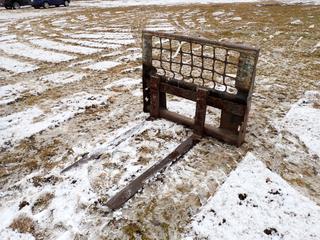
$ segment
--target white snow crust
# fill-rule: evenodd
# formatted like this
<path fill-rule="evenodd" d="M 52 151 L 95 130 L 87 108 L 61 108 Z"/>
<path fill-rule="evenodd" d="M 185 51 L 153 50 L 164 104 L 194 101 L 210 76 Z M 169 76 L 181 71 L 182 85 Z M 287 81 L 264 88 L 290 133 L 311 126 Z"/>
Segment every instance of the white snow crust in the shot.
<path fill-rule="evenodd" d="M 34 240 L 35 238 L 29 233 L 20 233 L 11 229 L 12 228 L 7 228 L 1 231 L 0 232 L 0 239 L 5 240 Z"/>
<path fill-rule="evenodd" d="M 62 71 L 56 72 L 51 74 L 45 75 L 39 78 L 33 79 L 34 78 L 29 79 L 25 79 L 24 81 L 13 84 L 4 85 L 0 87 L 0 105 L 11 103 L 20 98 L 25 94 L 33 95 L 37 95 L 47 90 L 52 87 L 56 87 L 67 84 L 83 80 L 86 75 L 84 73 L 80 73 L 69 71 Z"/>
<path fill-rule="evenodd" d="M 81 73 L 77 73 L 69 71 L 62 71 L 60 72 L 56 72 L 52 74 L 46 75 L 41 77 L 40 80 L 41 81 L 53 83 L 60 85 L 61 84 L 65 84 L 80 81 L 85 77 L 85 74 Z"/>
<path fill-rule="evenodd" d="M 277 174 L 272 172 L 260 161 L 253 154 L 248 153 L 244 159 L 230 175 L 218 191 L 199 212 L 194 218 L 191 224 L 191 231 L 185 239 L 203 239 L 236 240 L 240 239 L 253 240 L 302 240 L 313 240 L 320 239 L 320 230 L 319 226 L 320 218 L 320 207 L 310 200 L 299 193 Z"/>
<path fill-rule="evenodd" d="M 282 128 L 283 128 L 295 135 L 297 135 L 302 142 L 313 152 L 320 156 L 320 91 L 308 91 L 297 103 L 293 105 L 280 124 Z"/>
<path fill-rule="evenodd" d="M 120 64 L 119 62 L 109 61 L 100 61 L 102 62 L 97 62 L 89 65 L 83 68 L 87 68 L 92 70 L 101 71 L 105 71 L 116 66 Z"/>
<path fill-rule="evenodd" d="M 68 44 L 64 44 L 59 42 L 54 41 L 45 39 L 35 39 L 30 42 L 41 47 L 48 49 L 56 50 L 60 51 L 64 51 L 74 53 L 84 54 L 87 55 L 91 54 L 96 53 L 102 50 L 103 49 L 87 48 L 89 47 L 77 46 Z"/>
<path fill-rule="evenodd" d="M 49 106 L 50 112 L 48 113 L 38 107 L 34 107 L 0 118 L 0 147 L 4 147 L 11 146 L 15 143 L 34 134 L 42 131 L 48 128 L 57 126 L 61 123 L 71 118 L 78 113 L 84 112 L 86 108 L 95 105 L 99 105 L 106 102 L 106 97 L 99 95 L 92 95 L 85 92 L 80 92 L 56 102 L 49 102 L 44 105 Z"/>
<path fill-rule="evenodd" d="M 16 73 L 22 73 L 32 71 L 38 68 L 38 67 L 32 64 L 24 62 L 19 61 L 15 59 L 6 57 L 0 56 L 0 68 Z"/>
<path fill-rule="evenodd" d="M 0 36 L 0 42 L 5 41 L 5 42 L 9 41 L 16 40 L 16 35 L 12 34 L 8 35 L 6 35 Z M 2 29 L 5 31 L 6 31 L 6 29 Z"/>
<path fill-rule="evenodd" d="M 99 33 L 88 33 L 70 34 L 66 35 L 72 38 L 89 39 L 133 39 L 133 37 L 130 33 L 112 32 L 105 32 Z"/>
<path fill-rule="evenodd" d="M 19 98 L 21 94 L 22 93 L 28 90 L 28 88 L 26 85 L 19 83 L 15 84 L 13 84 L 1 86 L 0 89 L 0 105 L 7 104 L 12 102 Z"/>
<path fill-rule="evenodd" d="M 112 44 L 108 43 L 103 43 L 90 41 L 75 39 L 59 39 L 64 42 L 65 42 L 78 44 L 82 46 L 92 47 L 99 48 L 105 48 L 116 49 L 121 47 L 121 45 Z"/>
<path fill-rule="evenodd" d="M 88 6 L 93 7 L 99 7 L 103 8 L 114 7 L 137 6 L 146 5 L 173 5 L 194 4 L 208 4 L 229 3 L 252 2 L 263 2 L 260 0 L 190 0 L 187 2 L 183 0 L 154 0 L 150 1 L 136 0 L 117 0 L 115 1 L 82 1 L 75 3 L 79 6 L 88 7 Z M 291 4 L 301 3 L 306 4 L 320 4 L 320 0 L 281 0 L 278 2 L 281 2 Z"/>
<path fill-rule="evenodd" d="M 62 176 L 64 181 L 60 181 L 53 185 L 44 186 L 40 189 L 32 184 L 33 180 L 32 181 L 33 174 L 21 180 L 18 184 L 22 184 L 28 193 L 23 199 L 32 204 L 43 194 L 50 193 L 54 195 L 54 198 L 50 201 L 49 205 L 45 210 L 34 213 L 32 211 L 32 206 L 27 206 L 19 210 L 19 201 L 23 200 L 14 198 L 3 203 L 0 207 L 0 211 L 2 214 L 0 216 L 0 235 L 1 239 L 18 239 L 29 240 L 34 239 L 32 235 L 28 234 L 19 234 L 12 231 L 9 227 L 10 223 L 16 218 L 22 215 L 29 216 L 41 226 L 49 230 L 53 236 L 51 239 L 72 239 L 75 237 L 74 232 L 81 231 L 81 222 L 86 216 L 87 209 L 82 209 L 82 205 L 91 205 L 97 197 L 90 185 L 87 168 L 71 170 Z M 60 229 L 59 226 L 67 226 L 69 229 Z M 59 174 L 57 170 L 52 174 Z"/>
<path fill-rule="evenodd" d="M 68 55 L 60 53 L 49 51 L 44 50 L 32 47 L 28 45 L 21 43 L 8 43 L 4 44 L 0 44 L 0 50 L 2 50 L 7 53 L 10 54 L 21 56 L 33 59 L 48 62 L 57 62 L 68 61 L 75 58 L 75 57 Z"/>

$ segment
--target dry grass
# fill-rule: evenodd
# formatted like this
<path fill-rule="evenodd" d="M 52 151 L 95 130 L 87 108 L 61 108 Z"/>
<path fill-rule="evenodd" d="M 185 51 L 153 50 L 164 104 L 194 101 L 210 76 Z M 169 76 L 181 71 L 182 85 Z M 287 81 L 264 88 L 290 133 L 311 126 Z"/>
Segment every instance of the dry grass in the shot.
<path fill-rule="evenodd" d="M 35 214 L 44 210 L 48 207 L 54 197 L 54 194 L 52 193 L 44 193 L 36 200 L 32 207 L 32 212 Z"/>
<path fill-rule="evenodd" d="M 173 236 L 172 233 L 183 232 L 192 215 L 199 209 L 203 201 L 216 191 L 218 184 L 214 181 L 203 183 L 208 174 L 212 174 L 211 170 L 218 170 L 228 174 L 235 168 L 246 152 L 251 151 L 258 156 L 273 170 L 320 204 L 319 158 L 313 159 L 306 148 L 301 144 L 296 148 L 301 154 L 296 155 L 299 163 L 286 162 L 286 157 L 297 153 L 276 148 L 279 142 L 279 133 L 274 129 L 273 120 L 282 118 L 292 105 L 306 90 L 319 90 L 320 67 L 315 61 L 319 61 L 319 51 L 311 52 L 320 37 L 320 32 L 316 29 L 320 24 L 320 7 L 299 5 L 292 6 L 245 4 L 222 4 L 220 5 L 203 5 L 158 7 L 154 6 L 105 9 L 80 9 L 63 16 L 70 25 L 60 31 L 52 23 L 57 17 L 44 17 L 30 23 L 32 30 L 10 28 L 10 34 L 16 34 L 24 41 L 31 35 L 57 41 L 61 38 L 66 38 L 63 33 L 83 32 L 88 33 L 95 27 L 105 27 L 119 23 L 130 28 L 137 42 L 127 47 L 141 47 L 141 31 L 150 21 L 159 19 L 158 23 L 166 20 L 181 33 L 190 35 L 207 37 L 216 40 L 228 40 L 261 46 L 261 50 L 251 114 L 249 121 L 247 141 L 241 148 L 232 147 L 210 138 L 203 139 L 184 160 L 169 169 L 187 167 L 195 173 L 194 182 L 187 184 L 173 184 L 170 174 L 160 175 L 159 179 L 146 186 L 142 194 L 138 194 L 130 204 L 130 208 L 124 209 L 123 218 L 118 221 L 112 219 L 105 229 L 104 238 L 113 239 L 114 235 L 110 236 L 114 231 L 121 229 L 123 235 L 117 235 L 118 239 L 165 239 Z M 15 182 L 27 174 L 39 169 L 46 172 L 57 166 L 74 161 L 74 156 L 71 150 L 76 143 L 95 137 L 101 132 L 106 133 L 111 129 L 122 127 L 133 120 L 142 107 L 141 99 L 133 98 L 129 91 L 115 86 L 112 91 L 120 93 L 108 99 L 107 108 L 93 108 L 54 129 L 47 130 L 21 142 L 19 146 L 2 153 L 0 161 L 6 168 L 0 170 L 0 182 L 11 186 L 10 181 Z M 27 94 L 12 105 L 1 108 L 2 113 L 22 110 L 26 107 L 41 105 L 48 100 L 56 100 L 80 91 L 96 91 L 105 95 L 104 87 L 115 79 L 126 77 L 141 78 L 141 72 L 122 73 L 124 69 L 142 65 L 138 59 L 107 72 L 88 71 L 88 76 L 80 83 L 69 84 L 62 87 L 53 87 L 36 96 Z M 17 82 L 47 74 L 53 71 L 68 70 L 83 72 L 81 66 L 68 67 L 70 63 L 53 64 L 43 62 L 40 69 L 32 73 L 18 75 L 13 77 L 12 81 Z M 35 232 L 36 224 L 28 217 L 20 216 L 10 226 L 20 232 Z M 93 185 L 97 192 L 118 183 L 122 172 L 110 179 L 102 173 Z M 156 138 L 172 142 L 172 135 L 158 132 L 155 137 L 147 130 L 137 136 L 137 141 L 152 141 Z M 35 213 L 46 208 L 54 196 L 49 192 L 36 200 L 32 208 Z M 41 188 L 48 183 L 54 185 L 60 179 L 55 176 L 48 177 L 39 176 L 32 178 L 34 186 Z M 138 163 L 147 164 L 154 149 L 147 147 L 141 147 Z M 106 60 L 98 54 L 80 56 L 76 61 L 89 60 L 95 61 Z M 107 160 L 113 156 L 104 156 L 105 162 L 103 167 L 113 169 L 120 167 Z M 234 14 L 228 18 L 224 16 L 216 18 L 211 15 L 216 11 L 223 11 Z M 122 118 L 108 116 L 112 110 L 123 110 Z M 89 19 L 83 23 L 76 20 L 78 15 L 84 15 Z M 301 25 L 289 24 L 296 19 L 303 21 Z M 280 144 L 291 144 L 290 140 L 280 139 Z M 167 196 L 163 194 L 161 186 L 166 186 Z M 62 160 L 56 163 L 52 160 L 62 156 Z M 232 21 L 232 17 L 241 17 L 240 21 Z M 102 53 L 109 53 L 114 50 L 107 49 Z M 319 108 L 320 104 L 315 102 L 314 107 Z M 198 21 L 203 17 L 207 22 Z M 172 195 L 177 200 L 172 202 Z M 96 211 L 93 215 L 101 216 Z M 314 29 L 308 27 L 315 24 Z M 56 37 L 48 36 L 55 33 Z M 180 138 L 182 133 L 176 133 Z M 70 26 L 76 27 L 73 31 Z"/>
<path fill-rule="evenodd" d="M 10 228 L 17 231 L 21 233 L 29 233 L 33 235 L 35 235 L 36 227 L 36 225 L 32 219 L 32 218 L 22 215 L 15 219 L 14 219 L 10 225 Z"/>

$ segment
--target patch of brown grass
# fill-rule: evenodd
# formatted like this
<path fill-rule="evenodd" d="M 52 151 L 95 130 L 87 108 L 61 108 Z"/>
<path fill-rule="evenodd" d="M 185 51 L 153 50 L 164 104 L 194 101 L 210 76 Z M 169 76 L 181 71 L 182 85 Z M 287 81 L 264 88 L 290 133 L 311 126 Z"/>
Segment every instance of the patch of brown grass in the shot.
<path fill-rule="evenodd" d="M 151 158 L 149 157 L 144 156 L 140 156 L 138 160 L 137 161 L 139 164 L 146 165 L 150 162 Z"/>
<path fill-rule="evenodd" d="M 140 239 L 145 240 L 149 240 L 150 238 L 146 235 L 144 230 L 136 223 L 131 223 L 123 227 L 123 231 L 126 233 L 130 240 Z"/>
<path fill-rule="evenodd" d="M 314 103 L 313 104 L 313 108 L 320 109 L 320 102 L 316 102 Z"/>
<path fill-rule="evenodd" d="M 22 215 L 17 218 L 13 220 L 9 227 L 21 233 L 29 233 L 33 235 L 35 234 L 36 225 L 33 220 L 29 217 Z"/>
<path fill-rule="evenodd" d="M 54 194 L 52 193 L 46 193 L 42 195 L 35 201 L 35 202 L 32 207 L 32 211 L 33 213 L 37 213 L 42 211 L 47 208 L 49 204 L 50 204 L 52 199 L 54 198 Z"/>
<path fill-rule="evenodd" d="M 60 180 L 59 177 L 57 177 L 53 175 L 52 175 L 48 177 L 39 176 L 35 176 L 32 178 L 32 182 L 35 187 L 40 187 L 45 184 L 50 184 L 54 185 Z"/>
<path fill-rule="evenodd" d="M 36 169 L 38 168 L 38 164 L 37 160 L 33 159 L 29 161 L 25 163 L 24 162 L 24 167 L 27 169 L 31 171 Z"/>
<path fill-rule="evenodd" d="M 9 171 L 8 170 L 4 168 L 0 168 L 0 178 L 8 175 L 9 173 Z"/>

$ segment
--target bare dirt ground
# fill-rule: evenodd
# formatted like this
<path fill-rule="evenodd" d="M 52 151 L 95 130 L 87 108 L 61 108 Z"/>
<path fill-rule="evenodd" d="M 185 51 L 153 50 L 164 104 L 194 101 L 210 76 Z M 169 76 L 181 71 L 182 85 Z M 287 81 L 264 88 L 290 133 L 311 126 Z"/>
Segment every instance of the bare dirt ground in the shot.
<path fill-rule="evenodd" d="M 47 239 L 67 233 L 66 238 L 73 239 L 179 239 L 193 216 L 222 183 L 249 150 L 263 160 L 272 171 L 277 173 L 303 194 L 320 205 L 319 156 L 311 152 L 295 135 L 276 127 L 293 104 L 308 90 L 318 90 L 320 86 L 320 51 L 316 46 L 320 38 L 320 6 L 306 5 L 250 4 L 219 4 L 221 5 L 154 6 L 103 9 L 74 7 L 44 10 L 45 15 L 31 17 L 31 13 L 40 11 L 29 8 L 17 11 L 30 13 L 26 18 L 6 19 L 0 17 L 0 57 L 18 60 L 37 68 L 28 72 L 4 69 L 0 71 L 0 87 L 11 85 L 20 90 L 11 91 L 0 106 L 1 155 L 0 162 L 1 206 L 10 209 L 20 204 L 21 210 L 13 210 L 14 219 L 9 219 L 11 228 L 30 233 L 37 239 Z M 141 32 L 144 28 L 177 32 L 219 40 L 228 40 L 247 43 L 262 47 L 258 67 L 246 142 L 239 149 L 210 138 L 205 138 L 184 157 L 155 178 L 120 211 L 112 212 L 105 206 L 105 202 L 112 194 L 146 168 L 165 156 L 192 131 L 165 121 L 144 122 L 147 115 L 142 112 L 141 77 Z M 102 145 L 105 153 L 98 159 L 90 161 L 65 173 L 59 172 L 83 154 L 97 150 Z M 3 130 L 11 127 L 15 130 L 31 132 L 26 135 L 9 135 Z M 54 208 L 59 205 L 64 207 L 64 211 L 71 219 L 59 218 Z M 41 60 L 41 56 L 48 56 L 52 52 L 52 61 L 46 62 Z M 60 43 L 54 50 L 48 40 Z M 2 46 L 11 44 L 15 49 L 21 45 L 21 51 Z M 84 198 L 72 198 L 82 190 Z M 118 136 L 122 140 L 108 148 L 108 142 L 117 142 Z M 105 67 L 93 64 L 104 61 Z M 123 84 L 123 78 L 128 78 L 129 84 Z M 27 47 L 36 50 L 26 52 Z M 28 120 L 29 113 L 35 118 Z M 48 52 L 36 53 L 40 49 Z M 179 106 L 173 98 L 174 106 Z M 68 200 L 73 209 L 68 208 Z M 110 68 L 115 62 L 119 65 Z M 72 103 L 72 110 L 67 103 Z"/>

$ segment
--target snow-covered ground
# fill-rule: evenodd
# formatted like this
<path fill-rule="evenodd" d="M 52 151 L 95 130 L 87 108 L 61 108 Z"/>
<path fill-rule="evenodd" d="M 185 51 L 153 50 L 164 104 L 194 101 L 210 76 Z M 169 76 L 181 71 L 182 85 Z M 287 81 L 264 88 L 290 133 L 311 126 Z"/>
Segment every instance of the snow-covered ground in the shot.
<path fill-rule="evenodd" d="M 0 60 L 1 64 L 0 68 L 16 73 L 20 73 L 32 71 L 36 69 L 37 69 L 37 67 L 31 64 L 15 60 L 16 59 L 5 57 L 1 57 L 0 55 Z"/>
<path fill-rule="evenodd" d="M 179 5 L 186 4 L 186 1 L 182 0 L 154 0 L 150 1 L 138 0 L 120 0 L 110 1 L 106 0 L 94 1 L 83 0 L 76 3 L 77 6 L 81 6 L 86 7 L 86 6 L 93 7 L 100 7 L 104 8 L 113 7 L 139 6 L 144 5 Z M 188 0 L 187 3 L 190 4 L 209 4 L 230 3 L 246 3 L 263 2 L 263 0 L 208 0 Z M 320 4 L 320 0 L 278 0 L 278 2 L 293 4 L 299 3 L 308 4 Z"/>
<path fill-rule="evenodd" d="M 36 45 L 47 49 L 51 49 L 60 51 L 64 51 L 73 53 L 86 54 L 92 54 L 101 51 L 101 49 L 95 49 L 86 47 L 70 45 L 65 44 L 49 40 L 43 39 L 35 39 L 30 42 Z"/>
<path fill-rule="evenodd" d="M 48 11 L 27 11 L 30 10 L 30 7 L 26 7 L 19 10 L 13 11 L 9 11 L 3 8 L 0 8 L 0 13 L 1 11 L 0 17 L 0 21 L 10 21 L 15 20 L 32 18 L 39 17 L 44 17 L 58 14 L 62 12 L 68 11 L 72 12 L 72 10 L 71 8 L 66 10 L 66 9 L 61 8 L 51 9 Z"/>
<path fill-rule="evenodd" d="M 28 90 L 29 90 L 27 86 L 23 84 L 18 83 L 16 84 L 11 84 L 0 87 L 0 105 L 10 103 L 14 101 L 20 97 L 22 93 Z"/>
<path fill-rule="evenodd" d="M 60 71 L 62 72 L 57 72 L 47 75 L 41 77 L 40 80 L 40 81 L 57 84 L 63 84 L 81 81 L 85 76 L 85 74 L 81 73 L 75 73 L 71 71 Z"/>
<path fill-rule="evenodd" d="M 320 157 L 320 92 L 316 91 L 308 91 L 297 103 L 293 105 L 289 112 L 285 116 L 281 123 L 281 127 L 290 132 L 294 135 L 297 135 L 302 142 L 306 145 L 311 152 L 318 154 Z"/>
<path fill-rule="evenodd" d="M 8 54 L 15 55 L 19 55 L 24 57 L 42 61 L 51 62 L 57 62 L 68 61 L 75 58 L 75 57 L 66 54 L 43 50 L 41 49 L 31 47 L 23 43 L 5 43 L 0 45 L 0 50 L 1 50 Z"/>
<path fill-rule="evenodd" d="M 37 78 L 31 78 L 26 81 L 22 82 L 17 82 L 19 83 L 5 85 L 0 87 L 0 105 L 6 104 L 10 104 L 22 98 L 26 95 L 30 95 L 35 96 L 40 94 L 54 87 L 62 86 L 66 84 L 82 81 L 86 75 L 83 73 L 78 73 L 70 71 L 62 71 L 53 73 L 49 74 L 46 74 Z M 22 69 L 29 69 L 27 67 Z"/>
<path fill-rule="evenodd" d="M 320 200 L 319 79 L 319 23 L 320 7 L 311 5 L 257 4 L 265 1 L 231 4 L 238 1 L 193 0 L 189 2 L 177 0 L 159 1 L 122 0 L 118 1 L 73 1 L 70 8 L 52 8 L 45 10 L 26 8 L 15 11 L 0 10 L 0 185 L 0 239 L 199 239 L 208 237 L 212 239 L 319 239 L 319 231 L 316 224 L 320 222 L 319 209 Z M 150 180 L 145 187 L 118 211 L 112 211 L 104 205 L 110 197 L 146 169 L 169 153 L 192 133 L 190 129 L 165 120 L 147 121 L 148 114 L 142 112 L 141 65 L 141 33 L 143 29 L 177 32 L 219 40 L 242 42 L 262 46 L 245 144 L 238 148 L 220 142 L 212 138 L 205 138 L 177 162 Z M 168 95 L 168 109 L 192 117 L 195 111 L 195 103 Z M 221 111 L 208 107 L 206 121 L 218 126 Z"/>
<path fill-rule="evenodd" d="M 186 240 L 199 239 L 224 239 L 228 240 L 239 239 L 254 240 L 258 239 L 265 240 L 269 239 L 298 240 L 302 239 L 315 240 L 320 238 L 320 229 L 318 226 L 320 218 L 320 207 L 298 192 L 294 189 L 284 180 L 278 175 L 270 171 L 258 158 L 249 152 L 224 183 L 206 205 L 202 207 L 193 219 L 190 225 L 190 231 L 185 238 Z"/>
<path fill-rule="evenodd" d="M 92 69 L 90 70 L 95 70 L 99 71 L 99 70 L 103 71 L 107 71 L 108 69 L 116 67 L 116 66 L 120 64 L 118 62 L 108 61 L 101 61 L 103 62 L 99 62 L 91 64 L 84 68 Z"/>
<path fill-rule="evenodd" d="M 88 107 L 95 105 L 99 105 L 106 102 L 106 97 L 99 95 L 92 95 L 85 92 L 81 92 L 70 96 L 70 97 L 51 103 L 44 103 L 47 109 L 48 113 L 38 107 L 34 107 L 0 118 L 0 131 L 1 135 L 0 142 L 0 146 L 3 147 L 11 146 L 18 141 L 35 134 L 48 128 L 60 126 L 59 124 L 71 118 L 76 114 L 83 112 Z"/>

